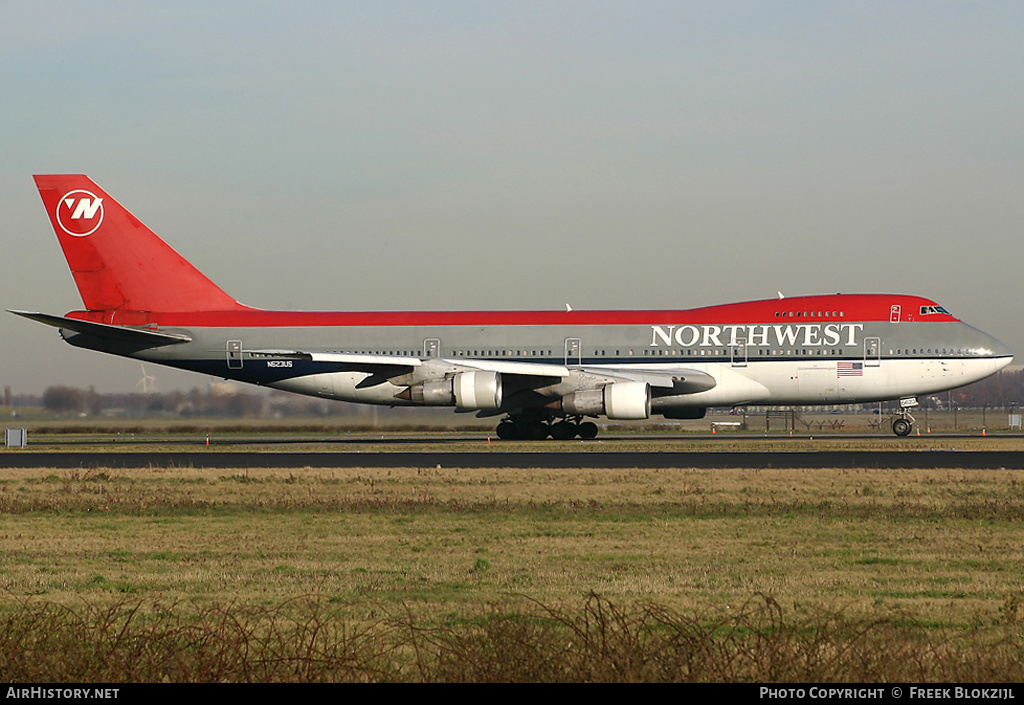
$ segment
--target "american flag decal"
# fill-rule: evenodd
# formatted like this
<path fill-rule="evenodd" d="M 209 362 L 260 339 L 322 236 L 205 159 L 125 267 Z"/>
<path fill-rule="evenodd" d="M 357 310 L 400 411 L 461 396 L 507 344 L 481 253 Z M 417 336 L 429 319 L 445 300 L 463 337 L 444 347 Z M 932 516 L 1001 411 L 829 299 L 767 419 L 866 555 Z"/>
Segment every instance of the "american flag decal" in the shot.
<path fill-rule="evenodd" d="M 837 377 L 863 376 L 863 363 L 859 362 L 837 361 Z"/>

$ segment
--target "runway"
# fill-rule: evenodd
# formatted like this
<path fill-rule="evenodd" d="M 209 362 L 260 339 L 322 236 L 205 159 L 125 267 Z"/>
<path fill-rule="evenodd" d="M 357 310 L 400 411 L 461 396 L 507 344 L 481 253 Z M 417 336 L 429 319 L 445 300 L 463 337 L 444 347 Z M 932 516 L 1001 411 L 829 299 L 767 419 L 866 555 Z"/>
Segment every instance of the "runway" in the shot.
<path fill-rule="evenodd" d="M 713 469 L 744 468 L 828 468 L 953 469 L 1024 469 L 1024 451 L 951 451 L 947 450 L 895 451 L 722 451 L 534 451 L 514 452 L 498 450 L 470 451 L 302 452 L 221 451 L 212 449 L 208 451 L 123 452 L 11 451 L 0 453 L 0 468 L 31 468 L 80 469 L 153 467 L 238 468 L 380 468 L 408 467 L 481 468 L 690 468 Z"/>

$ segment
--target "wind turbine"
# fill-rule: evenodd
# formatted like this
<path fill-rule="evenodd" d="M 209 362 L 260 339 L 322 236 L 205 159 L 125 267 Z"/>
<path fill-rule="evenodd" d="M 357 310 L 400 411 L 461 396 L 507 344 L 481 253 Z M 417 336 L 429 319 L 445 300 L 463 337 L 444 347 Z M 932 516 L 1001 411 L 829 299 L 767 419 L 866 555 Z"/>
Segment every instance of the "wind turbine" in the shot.
<path fill-rule="evenodd" d="M 142 377 L 135 387 L 136 391 L 140 391 L 144 394 L 152 394 L 157 393 L 156 378 L 148 374 L 143 364 L 139 363 L 142 370 Z"/>

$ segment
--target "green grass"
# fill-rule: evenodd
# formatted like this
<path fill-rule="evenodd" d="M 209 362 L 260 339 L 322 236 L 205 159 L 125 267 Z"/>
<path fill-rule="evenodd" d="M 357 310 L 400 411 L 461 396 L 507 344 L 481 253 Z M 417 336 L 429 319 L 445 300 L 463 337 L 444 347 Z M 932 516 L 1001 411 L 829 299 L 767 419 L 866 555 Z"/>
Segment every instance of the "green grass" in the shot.
<path fill-rule="evenodd" d="M 0 618 L 21 637 L 5 636 L 0 665 L 10 680 L 46 679 L 23 650 L 62 649 L 73 655 L 85 681 L 154 678 L 436 680 L 519 678 L 585 680 L 977 680 L 983 663 L 986 681 L 1021 679 L 1023 487 L 1014 471 L 823 469 L 819 470 L 573 469 L 476 470 L 425 468 L 329 470 L 142 468 L 98 471 L 0 470 Z M 329 648 L 324 665 L 298 665 L 296 675 L 238 661 L 272 633 L 282 651 Z M 164 673 L 157 662 L 133 667 L 114 639 L 111 624 L 123 624 L 147 655 L 164 649 L 182 669 Z M 217 640 L 238 646 L 229 668 L 200 645 Z M 611 650 L 588 631 L 601 620 L 624 641 Z M 338 643 L 304 642 L 313 627 Z M 815 660 L 825 653 L 849 654 L 827 665 Z M 679 654 L 693 646 L 696 661 L 678 662 Z M 51 663 L 51 680 L 72 674 Z"/>

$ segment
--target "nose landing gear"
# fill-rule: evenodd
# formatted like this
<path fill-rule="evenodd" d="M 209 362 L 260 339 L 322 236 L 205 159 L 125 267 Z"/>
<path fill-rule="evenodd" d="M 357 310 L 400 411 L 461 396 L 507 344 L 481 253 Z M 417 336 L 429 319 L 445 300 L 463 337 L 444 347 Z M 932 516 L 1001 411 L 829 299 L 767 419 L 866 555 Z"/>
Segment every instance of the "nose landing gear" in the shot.
<path fill-rule="evenodd" d="M 917 398 L 906 398 L 900 400 L 900 409 L 897 416 L 892 423 L 892 429 L 895 435 L 903 437 L 909 435 L 912 429 L 913 425 L 916 421 L 910 412 L 910 408 L 918 405 Z"/>
<path fill-rule="evenodd" d="M 900 436 L 908 436 L 912 430 L 913 420 L 912 416 L 910 419 L 901 417 L 893 420 L 892 429 L 895 435 Z"/>

